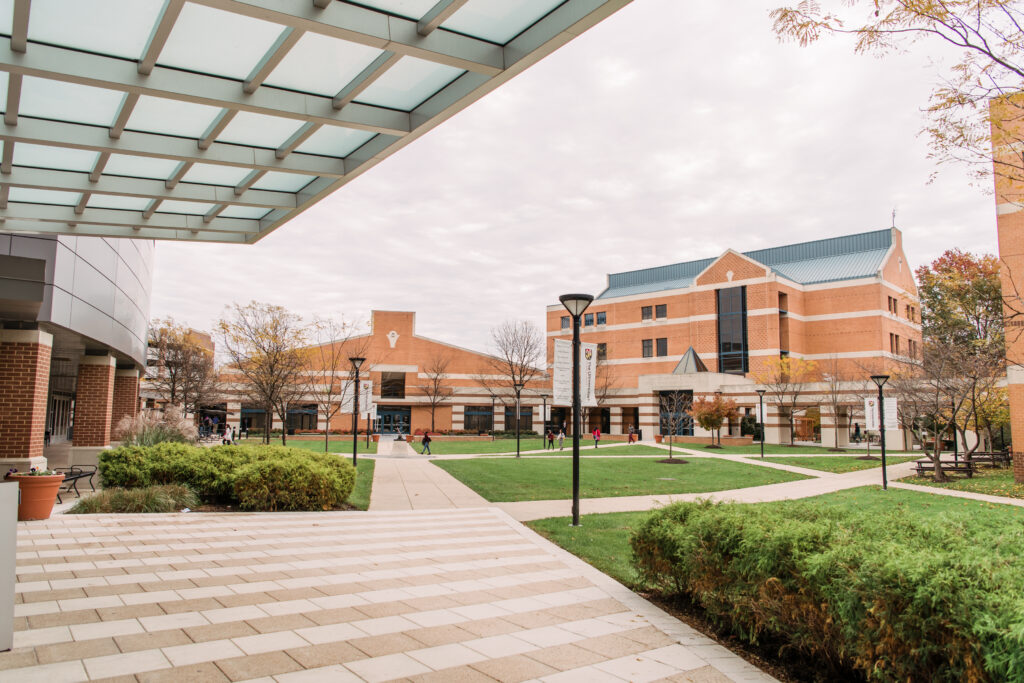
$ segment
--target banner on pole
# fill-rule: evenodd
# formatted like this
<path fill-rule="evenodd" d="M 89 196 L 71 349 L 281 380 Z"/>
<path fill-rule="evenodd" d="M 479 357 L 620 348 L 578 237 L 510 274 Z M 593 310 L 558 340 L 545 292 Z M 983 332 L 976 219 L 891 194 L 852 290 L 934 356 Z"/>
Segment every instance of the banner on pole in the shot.
<path fill-rule="evenodd" d="M 581 343 L 580 378 L 581 403 L 582 407 L 597 407 L 598 404 L 595 392 L 596 380 L 597 356 L 597 343 Z"/>
<path fill-rule="evenodd" d="M 360 413 L 360 417 L 365 418 L 370 418 L 375 411 L 375 407 L 373 403 L 372 385 L 372 381 L 368 380 L 360 380 L 360 394 L 359 399 Z"/>
<path fill-rule="evenodd" d="M 865 398 L 865 429 L 869 431 L 879 431 L 879 421 L 878 398 Z M 886 430 L 896 430 L 899 428 L 898 421 L 898 400 L 895 398 L 889 398 L 885 401 L 884 408 L 884 422 Z"/>
<path fill-rule="evenodd" d="M 571 340 L 554 339 L 553 370 L 552 405 L 565 406 L 572 406 L 572 344 Z"/>
<path fill-rule="evenodd" d="M 765 420 L 764 412 L 762 404 L 759 402 L 755 407 L 756 422 L 760 424 L 764 424 Z"/>

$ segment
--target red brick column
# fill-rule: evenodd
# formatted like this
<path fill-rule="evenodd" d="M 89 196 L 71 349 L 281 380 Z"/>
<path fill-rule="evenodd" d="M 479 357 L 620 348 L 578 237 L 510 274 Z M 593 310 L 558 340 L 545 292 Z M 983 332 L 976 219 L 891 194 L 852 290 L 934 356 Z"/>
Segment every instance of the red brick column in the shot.
<path fill-rule="evenodd" d="M 79 360 L 75 400 L 73 430 L 73 446 L 103 447 L 110 444 L 111 421 L 116 360 L 113 356 L 81 356 Z"/>
<path fill-rule="evenodd" d="M 5 473 L 12 466 L 24 472 L 34 465 L 44 465 L 43 449 L 52 345 L 52 335 L 38 330 L 0 330 L 0 459 Z"/>
<path fill-rule="evenodd" d="M 112 437 L 116 438 L 116 428 L 121 419 L 127 416 L 134 416 L 138 414 L 140 377 L 138 369 L 117 369 L 115 373 L 110 427 Z"/>

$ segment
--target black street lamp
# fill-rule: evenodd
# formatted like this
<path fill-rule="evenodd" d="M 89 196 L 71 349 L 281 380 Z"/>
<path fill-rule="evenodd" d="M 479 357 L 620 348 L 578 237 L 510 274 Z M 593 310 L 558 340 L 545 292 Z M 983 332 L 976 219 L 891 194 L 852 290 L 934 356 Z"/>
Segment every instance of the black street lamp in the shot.
<path fill-rule="evenodd" d="M 516 400 L 515 407 L 516 413 L 515 417 L 516 437 L 516 457 L 520 458 L 520 416 L 521 412 L 520 401 L 520 393 L 524 386 L 525 385 L 521 382 L 516 381 L 513 385 L 516 395 Z"/>
<path fill-rule="evenodd" d="M 764 457 L 765 430 L 764 419 L 763 397 L 766 392 L 766 389 L 760 388 L 755 390 L 759 397 L 760 436 L 761 456 L 762 460 Z"/>
<path fill-rule="evenodd" d="M 871 378 L 878 388 L 878 407 L 879 419 L 880 445 L 882 464 L 882 471 L 883 489 L 887 491 L 886 453 L 885 430 L 883 387 L 890 377 L 889 375 L 872 375 Z"/>
<path fill-rule="evenodd" d="M 543 425 L 542 432 L 542 442 L 546 441 L 548 421 L 546 407 L 546 399 L 548 398 L 548 394 L 541 394 L 543 404 L 542 409 L 542 421 Z"/>
<path fill-rule="evenodd" d="M 492 424 L 490 430 L 493 442 L 495 439 L 495 396 L 492 395 Z"/>
<path fill-rule="evenodd" d="M 573 323 L 573 357 L 572 392 L 573 428 L 572 432 L 573 444 L 573 487 L 572 510 L 572 526 L 580 526 L 579 503 L 579 436 L 581 428 L 581 421 L 580 376 L 579 372 L 580 358 L 580 318 L 593 300 L 593 296 L 588 294 L 567 294 L 559 297 L 560 301 L 571 315 Z"/>
<path fill-rule="evenodd" d="M 359 403 L 359 374 L 361 366 L 365 359 L 361 357 L 353 357 L 349 359 L 355 371 L 354 392 L 353 425 L 353 441 L 352 462 L 354 467 L 357 466 L 358 425 Z"/>

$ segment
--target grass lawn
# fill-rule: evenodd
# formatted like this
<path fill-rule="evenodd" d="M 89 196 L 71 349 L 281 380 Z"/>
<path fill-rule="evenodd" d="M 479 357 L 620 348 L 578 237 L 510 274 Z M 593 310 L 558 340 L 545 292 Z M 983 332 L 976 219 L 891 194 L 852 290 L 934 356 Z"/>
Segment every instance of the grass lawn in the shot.
<path fill-rule="evenodd" d="M 881 460 L 860 460 L 859 456 L 833 455 L 832 456 L 804 457 L 766 457 L 764 461 L 836 473 L 843 473 L 881 467 Z M 886 459 L 887 465 L 891 465 L 917 459 L 918 456 L 891 456 L 887 455 Z M 754 458 L 754 460 L 760 460 L 759 456 Z"/>
<path fill-rule="evenodd" d="M 596 449 L 591 446 L 585 447 L 581 442 L 580 455 L 590 457 L 636 455 L 659 455 L 667 458 L 667 452 L 657 447 L 642 445 L 626 445 L 628 444 L 602 446 Z M 531 453 L 529 457 L 544 456 L 556 456 L 571 457 L 572 453 L 571 443 L 562 450 L 548 450 L 538 453 Z M 509 457 L 507 453 L 489 454 L 498 457 Z"/>
<path fill-rule="evenodd" d="M 819 446 L 792 446 L 766 443 L 764 447 L 765 454 L 792 455 L 836 454 L 827 447 Z M 699 452 L 733 454 L 753 454 L 760 455 L 761 451 L 759 442 L 748 446 L 724 446 L 720 449 L 714 449 L 692 444 L 683 446 Z M 867 454 L 863 449 L 848 449 L 844 452 L 856 455 Z M 872 448 L 872 455 L 878 455 L 879 448 Z M 887 449 L 887 455 L 894 451 Z"/>
<path fill-rule="evenodd" d="M 360 510 L 367 510 L 369 505 L 372 488 L 372 484 L 374 473 L 375 461 L 371 459 L 361 459 L 357 461 L 357 476 L 354 488 L 347 502 Z"/>
<path fill-rule="evenodd" d="M 809 478 L 788 472 L 728 461 L 709 459 L 694 459 L 685 464 L 664 464 L 652 459 L 587 458 L 580 470 L 580 496 L 586 498 L 705 492 L 742 488 Z M 525 459 L 504 458 L 500 459 L 438 460 L 432 462 L 448 472 L 491 502 L 504 502 L 571 498 L 572 462 L 570 458 L 546 459 L 541 458 Z"/>
<path fill-rule="evenodd" d="M 583 526 L 575 528 L 569 526 L 570 517 L 553 518 L 528 522 L 527 525 L 567 550 L 626 585 L 636 587 L 638 578 L 631 564 L 631 549 L 628 542 L 631 531 L 650 513 L 644 512 L 584 515 L 581 521 Z M 903 514 L 912 519 L 932 519 L 937 513 L 967 525 L 978 525 L 997 529 L 1006 528 L 1010 522 L 1024 523 L 1024 508 L 897 489 L 882 491 L 880 487 L 860 487 L 803 500 L 833 507 L 884 510 L 896 505 Z M 786 501 L 756 504 L 762 506 L 785 506 L 792 503 Z"/>
<path fill-rule="evenodd" d="M 324 452 L 324 444 L 323 439 L 311 440 L 300 440 L 289 438 L 286 446 L 317 452 Z M 329 441 L 329 450 L 334 453 L 351 454 L 352 450 L 352 439 L 332 438 Z M 358 453 L 366 453 L 375 454 L 377 450 L 377 444 L 371 440 L 368 447 L 363 436 L 358 443 Z M 262 445 L 262 439 L 257 438 L 239 439 L 237 443 L 245 445 Z M 280 437 L 272 437 L 270 445 L 281 445 Z"/>
<path fill-rule="evenodd" d="M 929 477 L 909 477 L 903 480 L 907 483 L 919 484 L 939 488 L 944 488 L 1012 498 L 1024 499 L 1024 484 L 1015 484 L 1012 469 L 990 469 L 986 468 L 978 471 L 969 479 L 959 475 L 947 476 L 952 480 L 948 482 L 935 482 Z"/>

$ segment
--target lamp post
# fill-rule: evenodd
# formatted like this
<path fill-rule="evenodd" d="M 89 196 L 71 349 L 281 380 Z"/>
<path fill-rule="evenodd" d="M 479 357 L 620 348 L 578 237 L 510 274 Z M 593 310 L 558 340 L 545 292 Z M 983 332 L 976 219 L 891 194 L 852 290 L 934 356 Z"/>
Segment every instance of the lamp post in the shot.
<path fill-rule="evenodd" d="M 542 442 L 546 439 L 548 418 L 547 420 L 546 401 L 547 397 L 548 399 L 548 394 L 541 394 L 543 404 L 542 407 L 542 421 L 543 425 L 542 430 Z"/>
<path fill-rule="evenodd" d="M 761 458 L 764 458 L 765 431 L 764 420 L 763 397 L 766 392 L 766 389 L 760 388 L 755 390 L 759 397 L 760 436 Z"/>
<path fill-rule="evenodd" d="M 361 366 L 365 359 L 361 357 L 353 357 L 349 359 L 355 371 L 354 392 L 353 425 L 353 439 L 352 462 L 354 467 L 357 466 L 358 425 L 359 403 L 359 374 Z"/>
<path fill-rule="evenodd" d="M 560 301 L 571 315 L 573 322 L 573 351 L 572 392 L 573 428 L 572 432 L 573 444 L 573 487 L 572 510 L 572 527 L 580 526 L 579 511 L 579 435 L 581 427 L 581 421 L 580 376 L 579 372 L 580 358 L 580 317 L 593 300 L 593 296 L 586 294 L 567 294 L 559 297 Z"/>
<path fill-rule="evenodd" d="M 520 394 L 524 384 L 519 381 L 513 383 L 513 385 L 516 395 L 516 400 L 515 407 L 516 413 L 515 417 L 516 435 L 516 443 L 517 447 L 516 452 L 516 457 L 520 458 L 520 416 L 521 412 L 520 403 Z"/>
<path fill-rule="evenodd" d="M 495 422 L 494 413 L 495 415 L 495 396 L 492 395 L 492 424 L 490 429 L 492 438 L 493 442 L 495 438 L 494 430 Z"/>
<path fill-rule="evenodd" d="M 878 388 L 878 397 L 879 401 L 878 405 L 879 419 L 880 445 L 882 464 L 882 471 L 883 489 L 887 491 L 886 453 L 884 407 L 884 402 L 883 387 L 890 377 L 889 375 L 872 375 L 871 378 Z"/>

